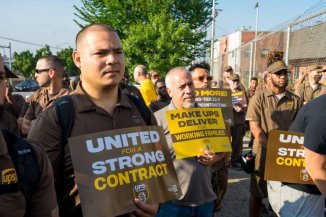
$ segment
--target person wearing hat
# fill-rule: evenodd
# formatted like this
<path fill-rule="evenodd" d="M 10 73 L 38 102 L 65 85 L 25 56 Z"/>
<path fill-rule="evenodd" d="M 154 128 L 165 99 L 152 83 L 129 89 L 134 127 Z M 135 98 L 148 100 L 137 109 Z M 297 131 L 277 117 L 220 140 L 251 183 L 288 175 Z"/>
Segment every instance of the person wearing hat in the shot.
<path fill-rule="evenodd" d="M 241 170 L 241 166 L 239 162 L 240 157 L 242 153 L 243 141 L 244 134 L 245 130 L 245 115 L 247 108 L 247 103 L 243 104 L 235 103 L 233 103 L 233 120 L 234 118 L 233 126 L 231 126 L 231 133 L 232 143 L 231 141 L 232 150 L 230 164 L 231 168 L 232 168 L 236 170 Z M 243 93 L 244 101 L 248 102 L 248 98 L 244 89 L 241 88 L 240 78 L 238 74 L 232 74 L 229 78 L 229 82 L 230 88 L 232 93 L 243 91 Z"/>
<path fill-rule="evenodd" d="M 152 83 L 155 84 L 156 81 L 160 79 L 160 75 L 157 71 L 153 70 L 152 70 L 149 72 Z"/>
<path fill-rule="evenodd" d="M 324 85 L 320 83 L 319 83 L 322 77 L 322 70 L 323 70 L 322 66 L 310 66 L 312 67 L 308 67 L 307 72 L 308 70 L 307 78 L 305 82 L 296 87 L 295 92 L 295 94 L 299 96 L 303 101 L 305 103 L 306 103 L 320 95 L 320 92 Z"/>
<path fill-rule="evenodd" d="M 288 81 L 288 68 L 282 59 L 283 55 L 280 55 L 276 52 L 269 55 L 269 61 L 266 78 L 266 89 L 254 95 L 249 104 L 247 112 L 246 119 L 249 123 L 251 132 L 254 136 L 254 142 L 252 150 L 256 155 L 255 162 L 255 172 L 251 174 L 250 187 L 249 210 L 249 216 L 251 217 L 260 216 L 262 208 L 262 199 L 267 197 L 267 183 L 264 179 L 264 172 L 265 166 L 268 135 L 271 130 L 288 130 L 297 113 L 302 105 L 301 99 L 286 89 Z M 268 192 L 268 197 L 272 196 L 270 202 L 275 212 L 278 213 L 279 209 L 273 204 L 278 202 L 276 198 L 279 192 L 271 192 L 273 193 Z"/>
<path fill-rule="evenodd" d="M 229 82 L 230 82 L 229 78 L 233 73 L 233 68 L 231 66 L 227 66 L 224 71 L 223 74 L 223 78 L 224 79 L 220 80 L 220 85 L 219 83 L 220 88 L 227 89 L 229 89 Z"/>

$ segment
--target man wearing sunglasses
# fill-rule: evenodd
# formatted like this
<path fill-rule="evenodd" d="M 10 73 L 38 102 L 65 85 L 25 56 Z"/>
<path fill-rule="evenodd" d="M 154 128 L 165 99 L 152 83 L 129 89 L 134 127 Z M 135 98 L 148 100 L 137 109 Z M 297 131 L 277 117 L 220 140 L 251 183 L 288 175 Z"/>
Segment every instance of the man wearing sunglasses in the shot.
<path fill-rule="evenodd" d="M 266 158 L 266 154 L 268 135 L 269 131 L 274 130 L 288 130 L 298 111 L 302 105 L 300 98 L 288 91 L 286 88 L 288 81 L 288 70 L 286 65 L 281 59 L 273 62 L 268 66 L 266 75 L 267 85 L 266 89 L 254 95 L 249 104 L 246 117 L 249 122 L 251 131 L 255 138 L 252 150 L 256 155 L 255 162 L 255 172 L 251 174 L 249 209 L 249 216 L 251 217 L 260 216 L 262 205 L 262 199 L 267 197 L 267 183 L 264 179 L 264 171 Z M 275 199 L 277 197 L 269 195 L 270 201 Z M 274 208 L 273 206 L 274 211 L 277 212 Z"/>
<path fill-rule="evenodd" d="M 211 182 L 215 193 L 217 198 L 214 202 L 213 214 L 221 210 L 222 200 L 227 190 L 228 179 L 229 153 L 226 153 L 224 158 L 219 160 L 214 164 L 212 166 L 212 175 Z M 212 83 L 213 77 L 209 75 L 210 67 L 208 63 L 203 62 L 201 63 L 197 63 L 190 66 L 189 71 L 191 72 L 195 88 L 212 88 Z"/>
<path fill-rule="evenodd" d="M 45 109 L 52 105 L 55 100 L 62 96 L 70 93 L 70 90 L 64 87 L 63 83 L 64 67 L 62 61 L 58 57 L 53 55 L 49 55 L 40 58 L 37 62 L 35 72 L 35 76 L 36 80 L 41 88 L 34 93 L 29 101 L 28 109 L 24 115 L 22 126 L 22 134 L 27 136 L 29 131 L 31 127 L 32 121 L 36 119 Z"/>

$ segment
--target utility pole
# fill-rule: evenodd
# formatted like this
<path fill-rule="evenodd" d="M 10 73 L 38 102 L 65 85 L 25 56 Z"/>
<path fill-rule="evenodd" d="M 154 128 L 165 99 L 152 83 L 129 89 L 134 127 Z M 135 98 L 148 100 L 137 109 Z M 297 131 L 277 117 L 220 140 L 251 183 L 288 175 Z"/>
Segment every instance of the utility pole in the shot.
<path fill-rule="evenodd" d="M 213 0 L 212 15 L 212 20 L 211 27 L 212 25 L 211 32 L 211 45 L 210 62 L 211 62 L 210 65 L 211 72 L 210 73 L 212 76 L 214 73 L 214 47 L 215 31 L 215 19 L 216 11 L 215 7 L 216 5 L 215 0 Z"/>
<path fill-rule="evenodd" d="M 255 34 L 254 43 L 253 60 L 253 70 L 252 75 L 255 76 L 256 76 L 256 52 L 257 42 L 258 28 L 259 12 L 259 0 L 257 0 L 256 7 L 255 5 L 256 11 L 256 25 Z"/>
<path fill-rule="evenodd" d="M 8 48 L 9 50 L 9 69 L 12 70 L 12 64 L 11 49 L 11 44 L 9 41 L 9 46 L 4 46 L 0 45 L 0 48 Z"/>

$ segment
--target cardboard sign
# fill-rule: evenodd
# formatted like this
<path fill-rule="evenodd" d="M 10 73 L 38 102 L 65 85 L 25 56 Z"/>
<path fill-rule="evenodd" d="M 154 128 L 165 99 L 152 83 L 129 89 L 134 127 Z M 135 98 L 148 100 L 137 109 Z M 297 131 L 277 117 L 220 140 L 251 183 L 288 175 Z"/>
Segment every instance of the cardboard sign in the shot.
<path fill-rule="evenodd" d="M 246 107 L 248 106 L 247 97 L 246 99 L 245 91 L 237 91 L 232 93 L 232 105 L 235 106 L 237 105 L 242 107 Z"/>
<path fill-rule="evenodd" d="M 167 111 L 166 115 L 174 149 L 176 155 L 176 159 L 180 159 L 199 155 L 201 150 L 207 149 L 213 152 L 231 152 L 231 147 L 229 139 L 226 133 L 225 126 L 221 110 L 220 108 L 194 108 L 190 109 L 180 109 L 169 111 Z"/>
<path fill-rule="evenodd" d="M 143 126 L 96 133 L 69 138 L 69 145 L 81 201 L 82 209 L 84 217 L 104 216 L 115 216 L 137 210 L 132 200 L 136 198 L 149 204 L 157 204 L 169 200 L 179 198 L 182 194 L 173 164 L 162 128 L 157 126 Z"/>
<path fill-rule="evenodd" d="M 200 107 L 207 108 L 221 108 L 224 120 L 224 121 L 230 125 L 233 125 L 233 108 L 232 103 L 231 90 L 227 89 L 203 88 L 196 88 L 196 102 Z"/>
<path fill-rule="evenodd" d="M 267 151 L 266 161 L 265 168 L 265 179 L 269 180 L 301 184 L 314 184 L 310 176 L 305 168 L 304 150 L 303 146 L 304 138 L 304 134 L 302 133 L 290 132 L 286 131 L 272 130 L 269 134 L 268 138 Z"/>

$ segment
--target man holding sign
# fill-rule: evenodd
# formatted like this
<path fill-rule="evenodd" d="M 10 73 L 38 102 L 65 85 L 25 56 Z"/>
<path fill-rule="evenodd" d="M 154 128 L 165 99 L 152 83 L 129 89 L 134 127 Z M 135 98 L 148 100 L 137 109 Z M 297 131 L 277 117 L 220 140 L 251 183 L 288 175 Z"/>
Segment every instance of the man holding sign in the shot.
<path fill-rule="evenodd" d="M 170 104 L 162 109 L 154 113 L 159 125 L 163 127 L 173 160 L 183 195 L 180 199 L 161 204 L 157 215 L 158 217 L 167 216 L 171 217 L 192 216 L 211 217 L 213 208 L 213 202 L 216 198 L 216 196 L 211 185 L 210 173 L 211 165 L 218 160 L 223 158 L 225 154 L 221 153 L 217 154 L 213 153 L 208 150 L 201 150 L 202 154 L 198 149 L 198 157 L 189 157 L 180 159 L 176 159 L 176 155 L 173 147 L 171 135 L 166 116 L 167 111 L 179 109 L 188 109 L 196 107 L 195 104 L 195 89 L 191 74 L 185 69 L 181 67 L 177 67 L 169 71 L 169 72 L 166 76 L 166 85 L 168 93 L 172 99 Z"/>
<path fill-rule="evenodd" d="M 71 96 L 72 103 L 74 108 L 74 119 L 73 126 L 71 130 L 71 137 L 89 134 L 116 129 L 147 125 L 142 115 L 132 99 L 119 89 L 119 83 L 123 76 L 125 68 L 125 59 L 123 49 L 119 37 L 113 28 L 105 24 L 92 24 L 82 29 L 77 35 L 76 40 L 76 49 L 73 54 L 73 59 L 76 65 L 81 70 L 81 81 L 74 92 Z M 53 169 L 60 212 L 60 217 L 82 217 L 81 205 L 79 194 L 77 188 L 73 166 L 69 148 L 63 132 L 56 112 L 55 107 L 49 107 L 37 120 L 30 132 L 28 138 L 44 147 L 50 159 Z M 135 200 L 136 210 L 128 215 L 133 216 L 154 216 L 157 209 L 157 205 L 151 205 Z M 155 117 L 149 113 L 151 124 L 156 125 Z M 134 198 L 125 198 L 125 201 L 116 201 L 119 203 L 125 203 L 130 202 Z M 107 202 L 111 204 L 114 200 Z"/>

